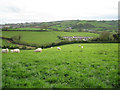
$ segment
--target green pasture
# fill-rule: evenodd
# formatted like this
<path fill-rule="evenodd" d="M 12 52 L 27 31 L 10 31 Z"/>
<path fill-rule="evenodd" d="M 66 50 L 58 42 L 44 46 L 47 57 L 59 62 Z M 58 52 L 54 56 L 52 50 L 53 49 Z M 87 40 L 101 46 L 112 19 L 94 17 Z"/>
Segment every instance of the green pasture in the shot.
<path fill-rule="evenodd" d="M 7 29 L 10 30 L 42 30 L 39 28 L 15 28 L 13 29 Z"/>
<path fill-rule="evenodd" d="M 2 56 L 2 82 L 3 88 L 114 88 L 118 87 L 118 79 L 120 79 L 118 75 L 118 44 L 108 43 L 104 44 L 104 43 L 89 44 L 85 44 L 79 43 L 81 44 L 72 44 L 60 46 L 61 50 L 57 50 L 57 47 L 43 49 L 42 53 L 38 52 L 34 52 L 34 50 L 23 50 L 22 49 L 20 53 L 3 53 Z M 81 45 L 85 47 L 83 48 L 79 47 L 78 45 Z"/>
<path fill-rule="evenodd" d="M 99 34 L 84 32 L 59 32 L 55 31 L 51 32 L 32 32 L 18 31 L 3 31 L 2 33 L 3 37 L 5 37 L 12 38 L 10 37 L 21 35 L 22 37 L 20 41 L 22 43 L 28 42 L 26 43 L 31 44 L 40 44 L 38 45 L 44 44 L 48 44 L 54 42 L 59 42 L 60 40 L 56 37 L 59 36 L 85 36 L 98 37 L 99 35 Z"/>
<path fill-rule="evenodd" d="M 99 22 L 95 21 L 97 22 L 93 21 L 89 22 L 85 21 L 84 22 L 80 22 L 76 24 L 82 24 L 87 23 L 95 26 L 96 27 L 104 27 L 109 28 L 107 27 L 112 27 L 112 25 L 111 25 L 107 22 Z M 117 25 L 117 24 L 116 23 L 116 25 Z"/>

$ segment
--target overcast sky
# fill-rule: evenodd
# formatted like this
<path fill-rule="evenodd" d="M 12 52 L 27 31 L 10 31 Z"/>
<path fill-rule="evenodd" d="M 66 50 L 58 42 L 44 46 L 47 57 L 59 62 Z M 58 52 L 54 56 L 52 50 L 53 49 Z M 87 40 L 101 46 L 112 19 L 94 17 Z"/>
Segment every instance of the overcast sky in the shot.
<path fill-rule="evenodd" d="M 120 0 L 0 0 L 0 24 L 11 23 L 31 22 L 41 22 L 63 20 L 113 20 L 118 19 L 118 1 Z"/>

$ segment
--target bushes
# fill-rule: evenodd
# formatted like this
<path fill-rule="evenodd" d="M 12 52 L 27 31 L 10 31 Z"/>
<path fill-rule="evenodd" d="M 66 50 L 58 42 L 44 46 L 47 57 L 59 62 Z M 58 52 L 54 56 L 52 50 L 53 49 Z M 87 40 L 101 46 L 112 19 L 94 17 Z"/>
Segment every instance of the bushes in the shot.
<path fill-rule="evenodd" d="M 61 40 L 66 40 L 61 36 L 57 36 L 57 38 Z"/>
<path fill-rule="evenodd" d="M 17 46 L 9 46 L 5 45 L 1 47 L 3 48 L 7 48 L 11 49 L 20 48 Z"/>
<path fill-rule="evenodd" d="M 2 46 L 2 48 L 5 48 L 14 49 L 18 48 L 16 49 L 28 50 L 32 50 L 32 48 L 27 48 L 27 46 L 21 46 L 23 47 L 15 46 Z M 0 46 L 0 48 L 1 48 L 1 47 Z"/>
<path fill-rule="evenodd" d="M 114 39 L 113 35 L 109 32 L 107 31 L 103 31 L 100 35 L 99 37 L 101 41 L 113 41 Z"/>
<path fill-rule="evenodd" d="M 120 42 L 120 34 L 118 32 L 117 34 L 113 34 L 114 39 L 119 42 Z"/>
<path fill-rule="evenodd" d="M 22 49 L 24 49 L 24 50 L 28 48 L 25 46 L 23 46 Z"/>
<path fill-rule="evenodd" d="M 19 35 L 17 36 L 13 36 L 12 39 L 14 41 L 20 41 L 22 37 L 23 36 Z"/>
<path fill-rule="evenodd" d="M 107 31 L 102 31 L 104 32 L 101 32 L 99 37 L 98 38 L 94 38 L 90 41 L 93 42 L 100 42 L 103 43 L 101 42 L 105 43 L 109 43 L 107 42 L 111 43 L 115 43 L 120 42 L 119 39 L 120 34 L 119 36 L 119 34 L 113 34 Z"/>
<path fill-rule="evenodd" d="M 7 31 L 8 29 L 8 27 L 4 27 L 3 29 L 2 27 L 2 31 Z"/>

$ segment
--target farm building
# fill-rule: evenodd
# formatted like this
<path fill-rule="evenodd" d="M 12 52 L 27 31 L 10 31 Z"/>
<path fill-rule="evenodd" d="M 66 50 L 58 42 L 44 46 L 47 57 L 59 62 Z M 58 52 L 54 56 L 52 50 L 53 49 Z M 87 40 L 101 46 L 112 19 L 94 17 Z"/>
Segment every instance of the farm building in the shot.
<path fill-rule="evenodd" d="M 92 38 L 94 37 L 87 37 L 75 36 L 65 36 L 62 38 L 70 40 L 87 40 Z"/>

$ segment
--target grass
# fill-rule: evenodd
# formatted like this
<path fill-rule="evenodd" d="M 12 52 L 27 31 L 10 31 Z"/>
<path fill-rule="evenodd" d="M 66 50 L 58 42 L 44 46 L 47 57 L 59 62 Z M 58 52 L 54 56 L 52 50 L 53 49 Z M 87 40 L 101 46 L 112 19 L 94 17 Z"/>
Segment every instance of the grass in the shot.
<path fill-rule="evenodd" d="M 57 31 L 49 32 L 32 32 L 18 31 L 17 32 L 13 31 L 3 31 L 2 33 L 3 37 L 9 37 L 10 38 L 14 36 L 21 35 L 22 37 L 21 41 L 19 42 L 23 42 L 21 43 L 26 42 L 29 44 L 40 44 L 38 45 L 44 44 L 48 44 L 54 42 L 59 42 L 60 40 L 56 37 L 59 36 L 85 36 L 98 37 L 99 34 L 92 33 L 82 32 L 55 32 Z"/>
<path fill-rule="evenodd" d="M 43 53 L 37 53 L 32 50 L 21 50 L 21 53 L 7 53 L 9 54 L 3 53 L 2 56 L 2 69 L 3 77 L 2 75 L 3 81 L 3 88 L 113 88 L 117 87 L 118 82 L 116 80 L 120 79 L 118 75 L 118 44 L 107 43 L 107 44 L 102 43 L 100 44 L 84 44 L 80 43 L 82 44 L 72 44 L 60 46 L 62 50 L 58 51 L 56 47 L 52 48 L 43 49 Z M 78 45 L 83 45 L 84 47 L 85 48 L 78 47 Z"/>
<path fill-rule="evenodd" d="M 16 28 L 14 29 L 7 29 L 10 30 L 42 30 L 39 28 Z"/>
<path fill-rule="evenodd" d="M 12 43 L 7 41 L 8 40 L 2 40 L 4 39 L 1 40 L 2 42 L 0 45 L 5 46 L 13 47 L 16 46 L 16 45 Z"/>

